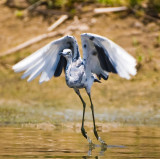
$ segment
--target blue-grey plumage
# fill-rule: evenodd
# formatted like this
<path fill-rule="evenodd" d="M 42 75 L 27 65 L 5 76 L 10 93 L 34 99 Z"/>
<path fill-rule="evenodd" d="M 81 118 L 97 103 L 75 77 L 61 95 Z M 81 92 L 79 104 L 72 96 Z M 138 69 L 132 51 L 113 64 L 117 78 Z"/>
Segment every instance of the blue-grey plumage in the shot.
<path fill-rule="evenodd" d="M 84 121 L 85 109 L 86 105 L 79 91 L 80 88 L 85 88 L 89 97 L 91 104 L 92 115 L 93 117 L 94 133 L 97 139 L 103 144 L 105 143 L 98 135 L 95 124 L 94 111 L 90 93 L 91 92 L 91 88 L 94 82 L 100 82 L 101 78 L 107 80 L 110 72 L 118 74 L 122 78 L 130 79 L 130 75 L 134 76 L 136 73 L 136 60 L 123 49 L 112 41 L 104 37 L 94 34 L 89 33 L 85 33 L 81 35 L 83 54 L 83 59 L 81 59 L 78 46 L 76 39 L 72 36 L 66 36 L 57 40 L 53 41 L 39 50 L 32 54 L 28 57 L 13 66 L 14 71 L 17 72 L 25 71 L 22 77 L 23 78 L 29 77 L 27 81 L 29 82 L 41 74 L 39 82 L 41 83 L 50 80 L 53 76 L 57 77 L 61 75 L 63 69 L 64 69 L 66 82 L 69 87 L 74 89 L 77 94 L 81 100 L 83 105 L 83 110 L 82 125 L 81 129 L 83 136 L 87 139 L 89 143 L 92 143 L 91 139 L 90 139 L 85 131 L 84 126 Z"/>
<path fill-rule="evenodd" d="M 69 49 L 64 49 L 63 52 L 60 53 L 60 55 L 64 56 L 67 61 L 67 65 L 65 71 L 65 76 L 67 85 L 71 88 L 77 89 L 86 88 L 86 90 L 89 94 L 90 92 L 90 90 L 93 83 L 96 79 L 97 78 L 93 76 L 95 75 L 86 69 L 84 61 L 79 57 L 77 60 L 73 60 L 72 57 L 72 51 Z"/>

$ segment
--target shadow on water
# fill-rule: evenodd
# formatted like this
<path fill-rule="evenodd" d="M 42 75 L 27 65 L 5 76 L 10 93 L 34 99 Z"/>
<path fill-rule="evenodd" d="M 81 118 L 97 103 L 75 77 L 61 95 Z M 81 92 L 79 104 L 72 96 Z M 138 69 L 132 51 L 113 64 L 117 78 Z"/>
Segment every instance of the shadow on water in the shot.
<path fill-rule="evenodd" d="M 53 130 L 44 130 L 34 128 L 14 127 L 6 127 L 2 126 L 4 127 L 0 127 L 0 158 L 6 159 L 17 158 L 54 158 L 58 159 L 69 158 L 82 158 L 87 159 L 94 158 L 98 159 L 99 158 L 103 158 L 107 159 L 114 158 L 124 159 L 133 158 L 143 158 L 148 159 L 155 158 L 160 159 L 160 128 L 146 127 L 134 127 L 114 128 L 107 132 L 99 132 L 102 137 L 108 144 L 107 146 L 103 147 L 95 140 L 92 140 L 96 143 L 91 147 L 88 145 L 86 140 L 82 137 L 81 133 L 73 130 L 67 130 L 63 129 L 57 130 L 53 129 Z M 95 139 L 90 130 L 88 133 L 92 139 Z"/>

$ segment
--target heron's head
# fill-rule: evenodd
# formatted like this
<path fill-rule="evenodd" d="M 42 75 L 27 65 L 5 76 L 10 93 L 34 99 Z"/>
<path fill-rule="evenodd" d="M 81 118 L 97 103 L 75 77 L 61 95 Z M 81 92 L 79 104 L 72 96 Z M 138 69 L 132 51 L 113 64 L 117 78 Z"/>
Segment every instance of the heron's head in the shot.
<path fill-rule="evenodd" d="M 69 49 L 64 49 L 61 53 L 60 51 L 60 55 L 64 56 L 67 60 L 70 59 L 72 59 L 72 51 Z"/>

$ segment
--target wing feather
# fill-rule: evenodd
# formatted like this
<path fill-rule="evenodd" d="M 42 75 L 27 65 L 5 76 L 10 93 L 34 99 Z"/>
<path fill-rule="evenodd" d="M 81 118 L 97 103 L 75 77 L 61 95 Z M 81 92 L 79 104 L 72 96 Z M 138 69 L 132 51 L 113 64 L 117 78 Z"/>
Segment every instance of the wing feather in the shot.
<path fill-rule="evenodd" d="M 44 47 L 40 49 L 31 55 L 27 57 L 13 66 L 14 71 L 16 72 L 20 72 L 25 70 L 41 58 L 45 53 L 46 52 L 48 51 L 51 46 L 49 43 L 48 45 L 47 45 Z"/>
<path fill-rule="evenodd" d="M 28 75 L 29 77 L 27 81 L 29 82 L 36 78 L 37 76 L 41 74 L 41 76 L 39 82 L 42 83 L 42 82 L 50 80 L 52 77 L 53 76 L 60 76 L 62 69 L 65 65 L 66 64 L 65 59 L 59 57 L 62 57 L 58 54 L 63 51 L 63 49 L 71 48 L 73 55 L 73 59 L 79 58 L 80 56 L 79 51 L 77 48 L 77 42 L 73 36 L 66 36 L 57 40 L 53 41 L 40 49 L 34 53 L 24 59 L 13 66 L 13 70 L 16 72 L 18 72 L 25 71 L 23 75 L 22 74 L 22 79 L 26 78 Z"/>
<path fill-rule="evenodd" d="M 87 64 L 88 69 L 90 69 L 92 73 L 96 73 L 99 78 L 99 76 L 105 79 L 108 75 L 107 76 L 107 72 L 117 73 L 120 77 L 128 79 L 130 79 L 130 75 L 133 75 L 133 77 L 136 73 L 136 60 L 122 48 L 116 44 L 112 41 L 107 38 L 93 34 L 89 33 L 85 33 L 81 35 L 81 36 L 83 48 L 83 60 L 86 61 L 86 66 Z"/>
<path fill-rule="evenodd" d="M 31 60 L 30 63 L 31 61 L 30 68 L 28 65 L 28 68 L 24 73 L 21 78 L 23 79 L 30 75 L 37 69 L 39 69 L 37 68 L 41 65 L 45 65 L 45 62 L 49 60 L 50 58 L 50 54 L 48 53 L 49 54 L 45 54 L 40 58 L 36 61 L 34 61 L 36 62 L 32 64 Z M 45 60 L 46 61 L 43 60 L 44 58 Z"/>

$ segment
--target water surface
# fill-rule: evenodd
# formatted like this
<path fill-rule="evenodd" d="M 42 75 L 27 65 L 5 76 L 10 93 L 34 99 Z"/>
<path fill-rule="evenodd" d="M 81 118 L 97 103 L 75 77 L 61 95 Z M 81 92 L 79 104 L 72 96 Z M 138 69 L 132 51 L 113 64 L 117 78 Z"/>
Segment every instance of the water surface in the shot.
<path fill-rule="evenodd" d="M 87 142 L 82 136 L 81 133 L 74 130 L 64 129 L 63 128 L 59 129 L 47 130 L 34 128 L 30 128 L 14 126 L 0 126 L 0 158 L 6 159 L 17 158 L 54 158 L 58 159 L 69 158 L 99 158 L 112 159 L 116 158 L 120 159 L 137 158 L 143 158 L 148 159 L 155 158 L 160 159 L 160 128 L 150 127 L 120 127 L 111 129 L 107 132 L 99 132 L 100 136 L 107 142 L 108 146 L 102 150 L 100 145 L 95 139 L 91 130 L 87 133 L 94 139 L 95 144 L 95 148 L 91 151 Z"/>

